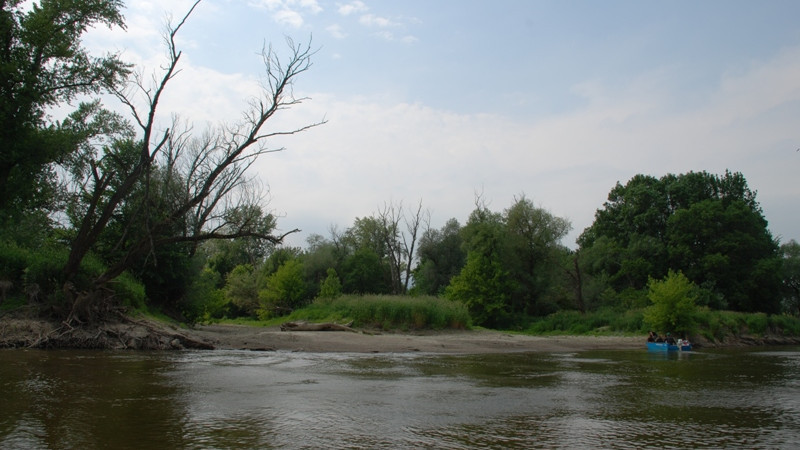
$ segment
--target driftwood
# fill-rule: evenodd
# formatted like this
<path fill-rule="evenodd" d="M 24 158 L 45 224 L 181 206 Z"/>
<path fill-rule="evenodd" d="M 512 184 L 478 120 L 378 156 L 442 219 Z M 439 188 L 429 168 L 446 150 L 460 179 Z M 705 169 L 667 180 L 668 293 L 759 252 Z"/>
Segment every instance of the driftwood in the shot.
<path fill-rule="evenodd" d="M 302 321 L 300 322 L 286 322 L 281 325 L 281 331 L 346 331 L 359 333 L 356 329 L 351 328 L 352 322 L 344 325 L 333 323 L 310 323 Z"/>

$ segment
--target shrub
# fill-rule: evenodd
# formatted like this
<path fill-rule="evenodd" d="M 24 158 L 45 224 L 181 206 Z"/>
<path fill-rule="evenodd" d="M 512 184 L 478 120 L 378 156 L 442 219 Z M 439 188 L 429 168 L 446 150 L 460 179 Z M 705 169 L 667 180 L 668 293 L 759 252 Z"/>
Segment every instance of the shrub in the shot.
<path fill-rule="evenodd" d="M 670 270 L 664 280 L 656 280 L 651 278 L 648 284 L 648 297 L 652 303 L 644 312 L 644 322 L 652 329 L 664 331 L 670 330 L 683 334 L 691 334 L 694 330 L 694 325 L 697 308 L 695 304 L 697 293 L 697 287 L 681 273 Z"/>
<path fill-rule="evenodd" d="M 326 277 L 320 285 L 319 297 L 324 298 L 331 298 L 331 299 L 339 297 L 342 293 L 342 284 L 334 268 L 328 268 Z"/>
<path fill-rule="evenodd" d="M 225 298 L 240 311 L 249 316 L 255 316 L 259 306 L 257 276 L 252 265 L 247 264 L 237 266 L 226 276 L 226 283 L 224 288 Z"/>
<path fill-rule="evenodd" d="M 745 318 L 746 326 L 749 332 L 754 334 L 763 335 L 767 331 L 768 321 L 768 316 L 763 313 L 755 313 L 753 314 L 747 314 Z"/>
<path fill-rule="evenodd" d="M 266 279 L 267 288 L 257 292 L 260 306 L 257 311 L 259 318 L 263 320 L 275 316 L 282 316 L 301 306 L 307 297 L 307 291 L 305 282 L 303 265 L 299 260 L 294 259 L 284 263 Z"/>

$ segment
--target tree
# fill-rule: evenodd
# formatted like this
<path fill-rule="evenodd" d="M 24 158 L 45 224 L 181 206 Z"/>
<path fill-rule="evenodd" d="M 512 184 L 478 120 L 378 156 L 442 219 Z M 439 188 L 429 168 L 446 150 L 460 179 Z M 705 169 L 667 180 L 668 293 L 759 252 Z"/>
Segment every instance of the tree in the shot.
<path fill-rule="evenodd" d="M 789 242 L 782 245 L 780 250 L 783 257 L 782 271 L 783 289 L 783 309 L 787 312 L 794 315 L 800 315 L 800 244 L 791 239 Z"/>
<path fill-rule="evenodd" d="M 342 290 L 347 293 L 362 294 L 385 294 L 390 292 L 390 286 L 387 282 L 388 276 L 388 270 L 379 257 L 375 252 L 365 247 L 358 250 L 343 262 L 342 271 Z"/>
<path fill-rule="evenodd" d="M 27 10 L 23 9 L 21 0 L 9 0 L 0 2 L 0 91 L 3 100 L 0 104 L 0 181 L 0 214 L 5 218 L 26 208 L 48 206 L 53 201 L 55 174 L 53 164 L 61 162 L 79 148 L 104 131 L 104 124 L 114 116 L 95 107 L 94 122 L 83 121 L 81 127 L 49 122 L 47 109 L 71 101 L 83 94 L 100 94 L 116 87 L 129 72 L 129 67 L 113 54 L 98 57 L 90 55 L 82 46 L 80 38 L 88 28 L 99 25 L 125 27 L 121 12 L 122 0 L 76 0 L 72 1 L 42 0 Z"/>
<path fill-rule="evenodd" d="M 704 200 L 674 213 L 668 224 L 669 250 L 671 266 L 682 269 L 690 280 L 708 287 L 721 295 L 728 308 L 739 311 L 777 313 L 780 308 L 780 258 L 777 253 L 777 245 L 766 230 L 767 222 L 758 214 L 754 214 L 750 206 L 738 199 L 728 202 Z"/>
<path fill-rule="evenodd" d="M 408 290 L 408 286 L 410 281 L 415 249 L 421 224 L 424 216 L 422 208 L 422 202 L 420 201 L 414 215 L 410 217 L 404 213 L 402 203 L 396 206 L 392 204 L 385 204 L 382 210 L 378 212 L 377 219 L 381 227 L 380 233 L 383 239 L 383 244 L 389 264 L 392 282 L 392 293 L 397 294 L 405 294 Z M 405 223 L 407 232 L 403 232 L 400 228 L 401 220 Z"/>
<path fill-rule="evenodd" d="M 507 243 L 502 216 L 489 210 L 487 206 L 476 198 L 476 209 L 471 213 L 466 225 L 462 230 L 462 238 L 467 249 L 467 261 L 459 274 L 452 278 L 444 293 L 448 299 L 462 302 L 467 306 L 474 321 L 479 325 L 494 326 L 507 325 L 510 319 L 510 295 L 513 291 L 512 281 L 502 263 L 507 251 Z"/>
<path fill-rule="evenodd" d="M 327 271 L 327 276 L 321 284 L 319 292 L 319 298 L 336 298 L 340 296 L 342 292 L 342 286 L 339 278 L 334 268 L 329 268 Z"/>
<path fill-rule="evenodd" d="M 650 278 L 664 278 L 669 270 L 680 271 L 704 291 L 702 297 L 709 306 L 745 311 L 776 312 L 779 308 L 778 300 L 780 260 L 777 245 L 769 232 L 755 193 L 749 189 L 742 174 L 727 172 L 721 177 L 703 172 L 664 176 L 660 179 L 642 175 L 634 176 L 624 187 L 617 182 L 603 208 L 597 211 L 594 223 L 582 233 L 578 240 L 582 253 L 587 260 L 587 273 L 597 280 L 605 280 L 611 290 L 619 294 L 634 291 L 643 292 Z M 593 251 L 597 246 L 603 251 Z"/>
<path fill-rule="evenodd" d="M 263 96 L 251 101 L 251 106 L 241 122 L 216 128 L 198 136 L 192 135 L 192 129 L 175 121 L 172 127 L 162 132 L 156 129 L 158 104 L 169 83 L 176 75 L 182 54 L 176 45 L 176 35 L 198 4 L 198 0 L 175 26 L 171 26 L 166 33 L 168 59 L 154 85 L 148 85 L 141 73 L 125 88 L 111 87 L 117 97 L 128 108 L 142 138 L 126 144 L 133 148 L 123 158 L 112 146 L 86 149 L 81 158 L 86 162 L 75 169 L 75 201 L 80 204 L 74 224 L 76 231 L 70 242 L 70 253 L 63 272 L 68 303 L 73 304 L 83 295 L 71 286 L 82 260 L 95 249 L 104 231 L 122 206 L 132 201 L 133 192 L 142 192 L 142 196 L 131 207 L 145 225 L 144 232 L 134 236 L 131 232 L 134 224 L 124 226 L 121 234 L 132 237 L 118 246 L 119 255 L 100 276 L 95 278 L 90 290 L 96 291 L 157 248 L 185 243 L 191 255 L 201 242 L 214 239 L 254 238 L 277 244 L 290 232 L 274 236 L 274 218 L 262 210 L 263 194 L 246 172 L 259 156 L 283 149 L 267 147 L 267 142 L 271 137 L 295 134 L 325 122 L 323 121 L 284 131 L 268 131 L 265 126 L 279 112 L 301 103 L 307 99 L 294 97 L 292 87 L 296 78 L 309 69 L 313 52 L 309 46 L 296 45 L 288 39 L 290 54 L 285 61 L 270 48 L 263 48 L 262 57 L 266 68 Z M 123 160 L 125 170 L 117 171 L 108 169 Z M 89 296 L 91 302 L 103 302 L 103 297 Z M 164 191 L 168 186 L 181 186 L 178 191 Z"/>
<path fill-rule="evenodd" d="M 255 316 L 259 305 L 259 299 L 258 278 L 254 268 L 248 264 L 244 264 L 236 267 L 227 275 L 224 291 L 226 300 L 236 307 L 238 311 L 250 316 Z"/>
<path fill-rule="evenodd" d="M 266 288 L 259 291 L 258 295 L 260 306 L 258 313 L 259 317 L 263 319 L 287 314 L 296 308 L 301 307 L 308 298 L 302 263 L 297 259 L 291 259 L 283 264 L 272 274 L 266 279 Z"/>
<path fill-rule="evenodd" d="M 320 235 L 310 235 L 307 241 L 307 246 L 303 256 L 303 260 L 306 273 L 306 278 L 310 286 L 321 286 L 328 277 L 330 270 L 340 273 L 344 256 L 340 255 L 332 241 L 326 239 Z"/>
<path fill-rule="evenodd" d="M 466 263 L 466 253 L 462 248 L 462 240 L 460 235 L 461 227 L 456 219 L 452 218 L 439 230 L 429 228 L 425 231 L 420 239 L 418 249 L 418 263 L 414 271 L 414 291 L 421 294 L 436 295 L 442 294 L 452 278 L 459 273 Z"/>
<path fill-rule="evenodd" d="M 517 286 L 511 300 L 511 310 L 516 313 L 527 313 L 537 315 L 544 315 L 554 312 L 555 306 L 546 297 L 550 290 L 557 284 L 561 254 L 560 242 L 572 228 L 568 220 L 554 216 L 544 209 L 535 207 L 531 201 L 522 194 L 504 214 L 505 229 L 509 240 L 509 258 L 504 265 Z"/>
<path fill-rule="evenodd" d="M 669 331 L 674 331 L 684 335 L 690 334 L 693 330 L 694 318 L 697 311 L 695 300 L 697 296 L 697 287 L 685 276 L 679 272 L 674 272 L 670 270 L 667 276 L 662 280 L 651 279 L 648 285 L 648 297 L 653 304 L 644 311 L 644 322 L 654 330 Z"/>

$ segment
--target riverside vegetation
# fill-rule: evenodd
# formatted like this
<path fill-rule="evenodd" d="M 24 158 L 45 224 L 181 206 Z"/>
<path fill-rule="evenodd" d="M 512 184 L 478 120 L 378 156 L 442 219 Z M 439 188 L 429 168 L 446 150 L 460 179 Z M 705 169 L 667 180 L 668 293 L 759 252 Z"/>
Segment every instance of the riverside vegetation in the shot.
<path fill-rule="evenodd" d="M 132 313 L 160 314 L 185 324 L 219 321 L 352 320 L 361 326 L 395 329 L 484 327 L 535 333 L 642 333 L 650 328 L 716 340 L 743 334 L 799 336 L 797 319 L 800 314 L 800 243 L 773 238 L 755 194 L 741 173 L 710 174 L 704 171 L 661 176 L 635 175 L 625 184 L 618 182 L 572 248 L 562 243 L 573 225 L 520 194 L 506 210 L 494 211 L 480 195 L 463 225 L 453 217 L 440 228 L 430 227 L 430 210 L 391 202 L 342 230 L 332 225 L 329 236 L 311 235 L 303 249 L 282 245 L 288 233 L 278 233 L 277 218 L 267 210 L 266 196 L 248 170 L 256 160 L 274 151 L 271 137 L 293 135 L 324 124 L 324 120 L 277 131 L 265 131 L 279 114 L 308 100 L 295 97 L 292 88 L 310 67 L 314 49 L 288 40 L 285 55 L 266 47 L 261 56 L 265 64 L 263 91 L 248 103 L 239 123 L 206 128 L 163 118 L 158 103 L 181 67 L 180 29 L 202 2 L 198 1 L 165 32 L 166 60 L 153 72 L 130 66 L 118 54 L 90 55 L 79 39 L 88 29 L 102 24 L 124 33 L 123 1 L 115 0 L 41 1 L 28 8 L 18 2 L 2 2 L 0 20 L 9 39 L 0 51 L 0 247 L 0 312 L 2 318 L 25 317 L 51 321 L 59 345 L 71 345 L 68 337 L 79 330 L 102 333 L 108 323 L 130 322 Z M 107 109 L 100 99 L 116 100 L 128 116 Z M 57 108 L 75 110 L 57 121 L 50 113 Z M 37 345 L 48 346 L 48 339 L 36 339 Z"/>

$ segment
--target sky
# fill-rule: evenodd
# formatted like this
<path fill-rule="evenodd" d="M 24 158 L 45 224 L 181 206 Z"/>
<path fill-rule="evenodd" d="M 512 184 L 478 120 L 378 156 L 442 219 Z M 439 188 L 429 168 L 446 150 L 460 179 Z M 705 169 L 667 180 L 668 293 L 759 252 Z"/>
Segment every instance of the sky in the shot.
<path fill-rule="evenodd" d="M 618 181 L 623 184 L 639 173 L 658 177 L 692 171 L 741 172 L 756 193 L 773 236 L 785 243 L 800 236 L 800 1 L 610 1 L 471 0 L 337 1 L 315 0 L 203 0 L 178 34 L 178 46 L 183 52 L 179 75 L 169 85 L 159 113 L 165 122 L 175 113 L 198 128 L 239 119 L 258 90 L 265 71 L 259 52 L 266 45 L 287 57 L 287 38 L 315 49 L 311 69 L 295 81 L 294 94 L 309 99 L 276 117 L 273 126 L 291 129 L 324 120 L 325 124 L 269 144 L 286 150 L 262 156 L 252 172 L 270 191 L 269 209 L 279 216 L 280 230 L 302 229 L 287 239 L 288 245 L 303 246 L 311 233 L 329 237 L 332 226 L 341 231 L 388 205 L 402 205 L 410 213 L 420 203 L 430 214 L 430 227 L 439 228 L 452 217 L 464 225 L 478 198 L 492 210 L 501 213 L 523 194 L 537 206 L 571 222 L 572 230 L 562 243 L 572 248 Z M 147 74 L 156 73 L 165 56 L 162 34 L 166 21 L 179 19 L 192 5 L 192 0 L 137 1 L 126 2 L 126 30 L 101 28 L 92 30 L 83 41 L 93 51 L 117 51 Z"/>

